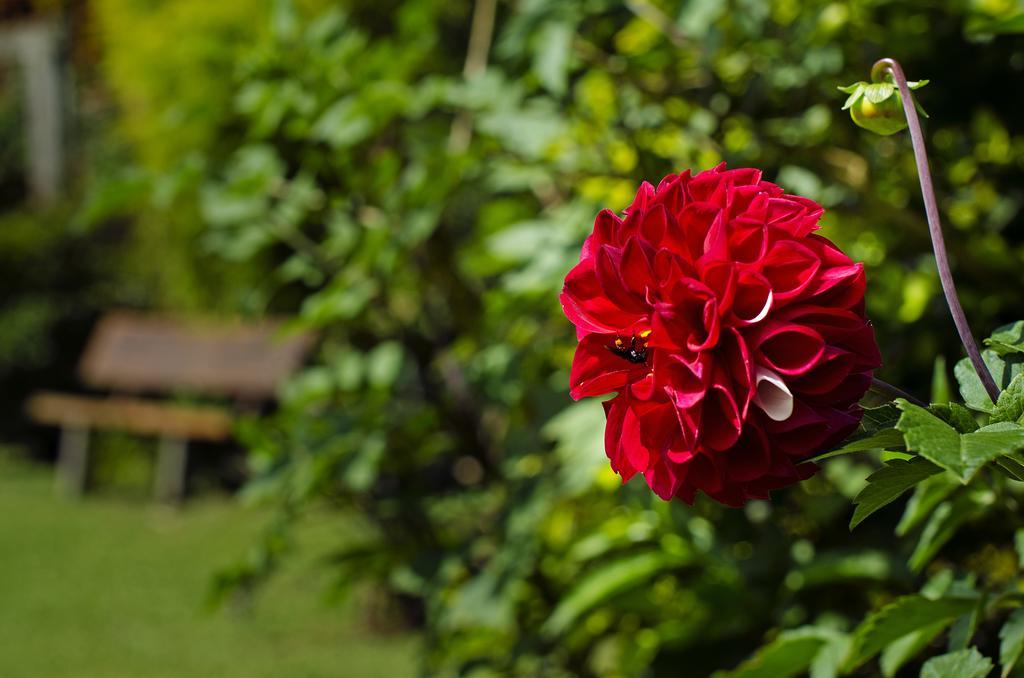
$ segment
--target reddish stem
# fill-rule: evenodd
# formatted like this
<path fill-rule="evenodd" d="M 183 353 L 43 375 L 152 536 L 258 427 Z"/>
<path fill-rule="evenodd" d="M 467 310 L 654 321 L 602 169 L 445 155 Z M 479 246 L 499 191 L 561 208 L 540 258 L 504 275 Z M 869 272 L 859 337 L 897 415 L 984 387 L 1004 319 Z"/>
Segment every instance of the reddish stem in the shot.
<path fill-rule="evenodd" d="M 899 63 L 893 59 L 885 58 L 875 63 L 872 69 L 872 80 L 880 81 L 886 71 L 891 74 L 899 90 L 910 133 L 931 238 L 940 279 L 945 297 L 959 335 L 973 366 L 993 403 L 998 399 L 999 389 L 983 360 L 978 346 L 974 339 L 957 294 L 947 255 L 923 136 L 920 123 L 906 78 Z"/>

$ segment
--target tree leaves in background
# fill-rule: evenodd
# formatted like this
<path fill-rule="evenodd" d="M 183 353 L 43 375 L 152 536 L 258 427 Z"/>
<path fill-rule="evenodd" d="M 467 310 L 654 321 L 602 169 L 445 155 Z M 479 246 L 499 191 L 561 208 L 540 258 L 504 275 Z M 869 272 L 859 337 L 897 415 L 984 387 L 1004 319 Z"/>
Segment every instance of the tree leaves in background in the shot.
<path fill-rule="evenodd" d="M 944 473 L 944 474 L 931 477 L 919 483 L 905 508 L 904 513 L 895 530 L 896 536 L 904 536 L 930 516 L 933 510 L 953 492 L 962 486 L 952 474 Z"/>
<path fill-rule="evenodd" d="M 805 673 L 828 642 L 834 640 L 839 634 L 831 629 L 810 626 L 781 632 L 773 641 L 764 646 L 732 672 L 728 674 L 731 678 L 787 678 Z"/>
<path fill-rule="evenodd" d="M 955 620 L 948 618 L 912 632 L 890 643 L 883 651 L 879 660 L 881 670 L 884 678 L 892 678 L 903 665 L 912 659 L 927 646 Z"/>
<path fill-rule="evenodd" d="M 956 533 L 961 526 L 973 520 L 983 513 L 991 501 L 991 493 L 983 490 L 958 494 L 954 499 L 942 503 L 930 514 L 908 563 L 912 571 L 919 572 Z"/>
<path fill-rule="evenodd" d="M 1011 613 L 999 631 L 1000 645 L 1000 663 L 1002 668 L 1001 675 L 1005 678 L 1010 674 L 1024 650 L 1024 608 L 1019 608 Z"/>
<path fill-rule="evenodd" d="M 954 597 L 931 599 L 916 594 L 900 598 L 868 616 L 853 633 L 853 649 L 848 668 L 853 669 L 867 661 L 894 640 L 899 639 L 910 633 L 945 620 L 952 620 L 972 610 L 976 603 L 976 597 Z"/>
<path fill-rule="evenodd" d="M 542 633 L 550 638 L 565 632 L 575 620 L 595 606 L 617 594 L 648 582 L 657 573 L 681 565 L 679 559 L 660 552 L 647 552 L 634 555 L 601 567 L 582 577 L 578 584 L 562 599 L 542 627 Z"/>

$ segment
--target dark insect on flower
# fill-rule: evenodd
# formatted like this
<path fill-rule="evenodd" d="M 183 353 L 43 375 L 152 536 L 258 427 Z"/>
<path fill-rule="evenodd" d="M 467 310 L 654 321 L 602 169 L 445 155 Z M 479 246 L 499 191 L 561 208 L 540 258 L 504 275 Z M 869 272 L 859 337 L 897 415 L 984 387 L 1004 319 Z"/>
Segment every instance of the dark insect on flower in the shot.
<path fill-rule="evenodd" d="M 607 348 L 620 357 L 634 364 L 646 364 L 647 358 L 647 345 L 646 338 L 651 333 L 648 331 L 641 337 L 634 335 L 630 338 L 628 344 L 623 339 L 618 337 L 614 340 L 613 344 Z"/>
<path fill-rule="evenodd" d="M 606 209 L 597 216 L 592 234 L 583 245 L 579 264 L 567 274 L 561 301 L 567 317 L 575 324 L 579 341 L 570 376 L 572 398 L 617 393 L 604 404 L 607 416 L 605 447 L 613 468 L 625 480 L 640 472 L 658 496 L 692 502 L 698 490 L 725 504 L 740 505 L 751 498 L 767 498 L 769 491 L 809 477 L 817 467 L 801 461 L 847 437 L 862 416 L 858 404 L 881 360 L 864 307 L 865 278 L 862 264 L 854 263 L 828 240 L 814 233 L 824 210 L 812 200 L 788 194 L 752 169 L 727 170 L 722 166 L 693 176 L 688 172 L 666 177 L 656 188 L 644 182 L 622 219 Z"/>

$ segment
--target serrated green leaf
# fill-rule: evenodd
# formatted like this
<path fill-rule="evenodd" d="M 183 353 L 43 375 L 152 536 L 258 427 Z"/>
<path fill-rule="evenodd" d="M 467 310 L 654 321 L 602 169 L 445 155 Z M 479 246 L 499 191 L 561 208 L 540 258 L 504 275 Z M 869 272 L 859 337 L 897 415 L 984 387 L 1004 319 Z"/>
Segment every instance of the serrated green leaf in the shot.
<path fill-rule="evenodd" d="M 916 81 L 907 81 L 908 88 L 912 90 L 916 90 L 921 88 L 929 84 L 930 80 L 926 79 Z"/>
<path fill-rule="evenodd" d="M 974 608 L 976 601 L 975 597 L 929 599 L 919 595 L 910 595 L 902 597 L 869 615 L 857 628 L 853 634 L 854 648 L 848 668 L 853 669 L 867 661 L 893 640 L 901 638 L 914 631 L 946 620 L 950 621 Z"/>
<path fill-rule="evenodd" d="M 996 404 L 991 413 L 990 422 L 994 423 L 1003 422 L 1016 422 L 1024 413 L 1024 373 L 1013 378 L 1007 388 L 1000 393 Z"/>
<path fill-rule="evenodd" d="M 896 423 L 901 415 L 899 408 L 893 403 L 886 403 L 878 407 L 864 409 L 859 429 L 867 433 L 872 433 L 882 429 L 889 429 L 894 428 Z"/>
<path fill-rule="evenodd" d="M 935 657 L 927 661 L 923 666 L 920 674 L 921 678 L 985 678 L 991 671 L 993 667 L 992 661 L 973 648 L 966 649 Z"/>
<path fill-rule="evenodd" d="M 577 618 L 599 604 L 618 593 L 643 584 L 656 574 L 679 564 L 679 560 L 660 552 L 647 552 L 628 557 L 604 566 L 584 576 L 568 594 L 560 602 L 542 627 L 542 633 L 549 637 L 558 635 L 566 631 Z"/>
<path fill-rule="evenodd" d="M 856 431 L 837 448 L 811 458 L 806 461 L 815 463 L 833 457 L 849 453 L 877 449 L 899 450 L 904 447 L 902 434 L 893 429 L 901 414 L 899 409 L 893 403 L 887 403 L 879 407 L 865 409 L 860 423 Z"/>
<path fill-rule="evenodd" d="M 1002 326 L 996 329 L 990 337 L 984 341 L 986 345 L 993 348 L 1000 354 L 1011 353 L 1024 353 L 1024 320 Z"/>
<path fill-rule="evenodd" d="M 893 83 L 887 82 L 881 83 L 873 83 L 864 87 L 864 95 L 867 100 L 873 104 L 879 104 L 888 99 L 896 92 L 896 87 Z"/>
<path fill-rule="evenodd" d="M 903 413 L 897 425 L 898 429 L 903 432 L 908 450 L 915 452 L 936 464 L 954 473 L 965 485 L 986 464 L 1000 456 L 1011 453 L 1024 447 L 1024 427 L 1006 422 L 991 424 L 971 433 L 963 434 L 925 409 L 901 399 L 898 404 Z"/>
<path fill-rule="evenodd" d="M 973 414 L 965 407 L 957 403 L 937 403 L 929 406 L 928 410 L 952 426 L 960 433 L 967 433 L 972 432 L 978 429 L 979 425 Z"/>
<path fill-rule="evenodd" d="M 996 466 L 1001 471 L 1010 478 L 1017 481 L 1024 482 L 1024 457 L 1019 453 L 1010 455 L 1006 455 L 995 460 Z"/>
<path fill-rule="evenodd" d="M 974 432 L 963 435 L 962 440 L 963 453 L 966 459 L 974 459 L 975 461 L 990 460 L 1017 452 L 1024 448 L 1024 426 L 1014 423 L 1005 421 L 990 424 L 981 428 Z"/>
<path fill-rule="evenodd" d="M 946 619 L 910 633 L 889 644 L 883 651 L 879 661 L 883 676 L 887 678 L 892 678 L 903 665 L 914 657 L 926 647 L 952 623 L 953 619 Z"/>
<path fill-rule="evenodd" d="M 846 454 L 874 450 L 898 450 L 904 447 L 903 435 L 896 429 L 884 429 L 862 436 L 854 435 L 840 447 L 812 458 L 806 461 L 816 463 L 834 457 Z"/>
<path fill-rule="evenodd" d="M 1000 645 L 1000 663 L 1002 668 L 1001 675 L 1005 678 L 1010 674 L 1024 650 L 1024 607 L 1012 612 L 999 631 Z"/>
<path fill-rule="evenodd" d="M 994 406 L 968 358 L 965 358 L 958 362 L 954 369 L 954 373 L 960 387 L 960 392 L 966 405 L 972 409 L 985 412 L 992 412 Z M 992 349 L 987 349 L 981 352 L 983 360 L 989 369 L 998 387 L 1002 390 L 1006 388 L 1015 377 L 1024 372 L 1024 354 L 1013 353 L 1002 356 L 996 351 Z"/>
<path fill-rule="evenodd" d="M 932 514 L 933 509 L 961 485 L 957 479 L 947 472 L 929 478 L 919 483 L 907 504 L 903 515 L 895 530 L 896 536 L 904 536 Z"/>
<path fill-rule="evenodd" d="M 786 678 L 804 673 L 808 669 L 823 646 L 836 632 L 829 629 L 823 629 L 816 627 L 803 627 L 787 631 L 783 631 L 771 642 L 761 648 L 751 657 L 729 674 L 733 678 Z"/>
<path fill-rule="evenodd" d="M 893 460 L 888 462 L 880 469 L 868 476 L 866 487 L 852 500 L 856 507 L 849 526 L 851 530 L 871 514 L 890 503 L 919 482 L 942 471 L 939 467 L 922 458 L 916 458 L 910 461 Z"/>

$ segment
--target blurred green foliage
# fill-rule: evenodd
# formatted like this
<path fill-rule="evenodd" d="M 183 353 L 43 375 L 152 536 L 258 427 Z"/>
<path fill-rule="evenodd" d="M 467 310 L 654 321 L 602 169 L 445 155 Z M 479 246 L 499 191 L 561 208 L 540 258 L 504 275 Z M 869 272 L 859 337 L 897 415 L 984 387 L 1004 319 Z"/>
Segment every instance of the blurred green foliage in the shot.
<path fill-rule="evenodd" d="M 835 87 L 865 78 L 875 58 L 897 56 L 910 77 L 933 82 L 919 97 L 931 115 L 926 131 L 963 302 L 976 329 L 1024 316 L 1021 283 L 1024 134 L 1017 123 L 1024 100 L 1024 42 L 1008 30 L 1020 9 L 1013 3 L 751 0 L 578 1 L 532 0 L 500 3 L 487 70 L 462 76 L 474 2 L 349 0 L 317 13 L 284 3 L 98 2 L 106 65 L 135 161 L 95 187 L 82 222 L 98 224 L 117 214 L 134 214 L 135 265 L 146 269 L 146 293 L 156 304 L 241 312 L 289 312 L 323 338 L 316 361 L 283 389 L 279 412 L 242 428 L 255 475 L 244 495 L 278 507 L 262 551 L 220 579 L 223 587 L 258 585 L 289 552 L 289 527 L 323 504 L 363 513 L 376 528 L 358 545 L 341 541 L 328 563 L 340 589 L 367 578 L 393 591 L 426 627 L 425 673 L 491 675 L 703 675 L 735 666 L 761 645 L 814 658 L 823 646 L 836 649 L 870 609 L 921 589 L 924 573 L 942 577 L 927 601 L 968 580 L 976 588 L 1015 577 L 1013 492 L 998 502 L 972 491 L 943 512 L 978 521 L 907 565 L 914 540 L 893 542 L 899 501 L 849 534 L 850 504 L 876 463 L 853 457 L 830 459 L 816 478 L 741 510 L 662 503 L 635 482 L 621 488 L 603 458 L 601 405 L 569 402 L 565 392 L 574 339 L 556 296 L 599 207 L 624 208 L 638 183 L 689 167 L 754 165 L 787 189 L 826 205 L 825 233 L 869 269 L 869 307 L 887 363 L 881 377 L 926 393 L 937 358 L 960 356 L 932 262 L 909 145 L 901 135 L 880 138 L 851 125 Z M 151 45 L 139 25 L 179 26 Z M 999 656 L 995 631 L 982 623 L 985 655 Z M 930 603 L 902 603 L 917 613 Z M 943 502 L 941 486 L 927 501 Z"/>

